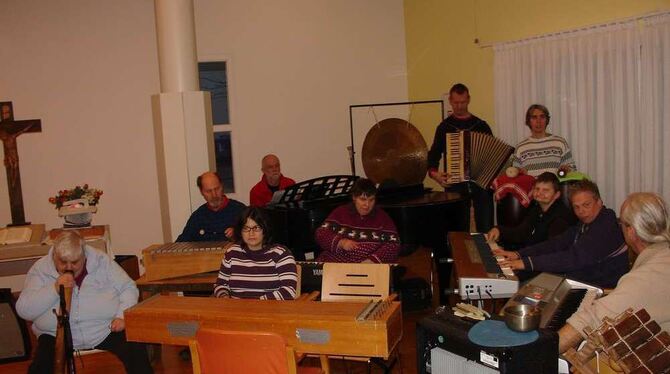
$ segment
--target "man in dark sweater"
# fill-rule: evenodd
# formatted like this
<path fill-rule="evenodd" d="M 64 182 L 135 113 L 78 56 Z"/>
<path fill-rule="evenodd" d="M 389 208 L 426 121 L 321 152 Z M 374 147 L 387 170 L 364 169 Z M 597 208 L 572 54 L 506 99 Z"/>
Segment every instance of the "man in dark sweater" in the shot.
<path fill-rule="evenodd" d="M 473 203 L 475 215 L 475 223 L 479 232 L 486 232 L 493 226 L 493 202 L 492 191 L 483 189 L 475 184 L 468 182 L 453 184 L 448 183 L 448 173 L 438 171 L 440 160 L 446 149 L 446 134 L 461 131 L 473 131 L 493 135 L 489 125 L 483 120 L 475 116 L 468 111 L 470 96 L 468 88 L 461 83 L 457 83 L 449 90 L 449 102 L 453 112 L 438 125 L 431 148 L 428 154 L 428 176 L 433 179 L 448 191 L 462 194 L 470 197 Z M 469 209 L 466 219 L 469 223 Z"/>
<path fill-rule="evenodd" d="M 186 224 L 183 231 L 176 241 L 183 242 L 220 241 L 230 240 L 233 236 L 233 228 L 239 216 L 246 206 L 240 202 L 226 197 L 221 180 L 217 173 L 213 172 L 207 172 L 197 177 L 197 185 L 206 202 L 193 212 Z"/>
<path fill-rule="evenodd" d="M 579 220 L 578 224 L 571 227 L 562 234 L 544 242 L 526 247 L 516 252 L 494 250 L 495 254 L 506 258 L 500 263 L 500 267 L 510 267 L 515 270 L 541 271 L 562 274 L 568 278 L 588 283 L 605 288 L 614 288 L 620 277 L 628 271 L 629 265 L 627 248 L 614 211 L 604 207 L 596 184 L 586 179 L 570 186 L 570 200 L 575 214 Z"/>
<path fill-rule="evenodd" d="M 491 229 L 486 235 L 487 241 L 500 241 L 502 246 L 509 249 L 517 249 L 536 244 L 559 235 L 576 223 L 576 218 L 570 209 L 559 199 L 561 195 L 558 178 L 554 173 L 546 172 L 538 175 L 533 188 L 533 200 L 526 215 L 521 223 L 515 227 L 497 226 Z"/>

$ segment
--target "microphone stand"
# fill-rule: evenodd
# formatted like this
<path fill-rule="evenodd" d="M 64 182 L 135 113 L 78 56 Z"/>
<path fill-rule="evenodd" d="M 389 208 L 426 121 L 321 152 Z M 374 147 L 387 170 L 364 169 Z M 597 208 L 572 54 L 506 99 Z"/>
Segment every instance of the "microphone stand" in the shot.
<path fill-rule="evenodd" d="M 67 307 L 68 302 L 66 302 L 66 291 L 64 285 L 59 285 L 60 307 L 60 315 L 57 315 L 58 333 L 62 331 L 63 342 L 62 343 L 63 350 L 61 358 L 59 353 L 55 358 L 56 374 L 76 374 L 76 371 L 73 352 L 74 352 L 73 345 L 70 323 L 69 322 L 69 311 Z M 72 289 L 70 287 L 68 297 L 71 298 Z M 57 337 L 57 346 L 59 342 Z M 58 352 L 58 346 L 56 350 Z"/>

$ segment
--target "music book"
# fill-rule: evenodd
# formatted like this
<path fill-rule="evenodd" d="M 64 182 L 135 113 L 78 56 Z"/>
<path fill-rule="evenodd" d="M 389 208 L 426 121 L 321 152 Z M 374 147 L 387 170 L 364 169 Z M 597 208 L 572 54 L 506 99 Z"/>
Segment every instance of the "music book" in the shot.
<path fill-rule="evenodd" d="M 32 234 L 32 229 L 29 227 L 13 227 L 9 228 L 0 229 L 0 245 L 12 244 L 23 243 L 29 242 L 31 238 Z"/>

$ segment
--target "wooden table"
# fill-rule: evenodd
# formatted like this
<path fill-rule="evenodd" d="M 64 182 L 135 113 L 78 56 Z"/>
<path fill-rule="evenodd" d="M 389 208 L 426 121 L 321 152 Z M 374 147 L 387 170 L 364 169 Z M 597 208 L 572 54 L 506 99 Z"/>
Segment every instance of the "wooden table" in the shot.
<path fill-rule="evenodd" d="M 136 282 L 138 288 L 142 294 L 142 300 L 156 294 L 163 294 L 171 292 L 213 292 L 213 286 L 216 281 L 218 272 L 214 272 L 210 272 L 161 280 L 151 281 L 146 280 L 145 275 L 142 275 Z"/>
<path fill-rule="evenodd" d="M 259 300 L 244 300 L 156 295 L 124 311 L 127 340 L 149 343 L 187 345 L 200 327 L 242 331 L 269 331 L 282 335 L 296 351 L 309 354 L 388 358 L 402 337 L 402 315 L 400 302 L 387 301 L 381 302 L 368 314 L 364 313 L 368 303 Z"/>

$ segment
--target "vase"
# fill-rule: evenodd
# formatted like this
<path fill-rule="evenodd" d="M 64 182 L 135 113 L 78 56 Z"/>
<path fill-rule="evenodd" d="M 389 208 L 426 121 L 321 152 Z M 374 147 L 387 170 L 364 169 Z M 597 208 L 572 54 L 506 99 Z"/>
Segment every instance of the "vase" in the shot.
<path fill-rule="evenodd" d="M 91 225 L 93 214 L 89 212 L 85 212 L 87 213 L 72 214 L 64 216 L 65 224 L 64 226 L 69 227 L 86 227 Z"/>

